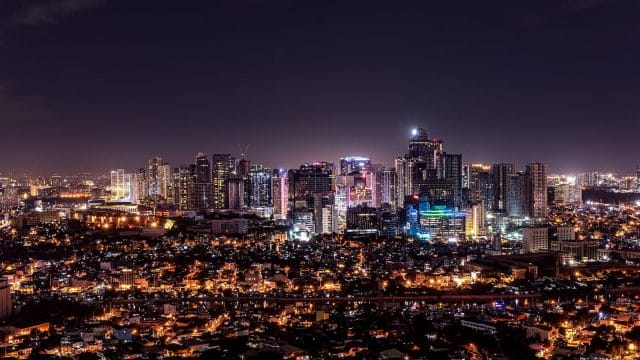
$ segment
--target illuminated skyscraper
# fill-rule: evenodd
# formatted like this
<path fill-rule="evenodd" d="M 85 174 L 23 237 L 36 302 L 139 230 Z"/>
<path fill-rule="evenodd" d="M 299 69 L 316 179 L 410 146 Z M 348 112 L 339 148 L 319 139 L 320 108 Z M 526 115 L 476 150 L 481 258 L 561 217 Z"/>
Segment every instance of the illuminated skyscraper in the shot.
<path fill-rule="evenodd" d="M 508 175 L 507 180 L 507 195 L 505 207 L 508 216 L 515 217 L 521 217 L 525 216 L 525 198 L 526 178 L 526 174 L 523 172 L 516 172 L 518 173 Z"/>
<path fill-rule="evenodd" d="M 213 208 L 218 209 L 222 209 L 228 207 L 227 188 L 227 184 L 229 177 L 235 173 L 235 159 L 229 154 L 212 154 L 212 180 L 213 184 L 212 203 Z"/>
<path fill-rule="evenodd" d="M 318 163 L 314 164 L 302 164 L 299 169 L 295 169 L 289 170 L 288 179 L 289 177 L 289 197 L 292 202 L 300 201 L 301 202 L 306 202 L 308 208 L 312 208 L 314 194 L 318 193 L 326 195 L 334 190 L 334 175 L 335 165 L 328 163 Z"/>
<path fill-rule="evenodd" d="M 539 163 L 531 163 L 526 166 L 526 178 L 525 201 L 527 213 L 529 217 L 538 221 L 546 219 L 547 215 L 547 194 L 546 171 L 546 165 Z"/>
<path fill-rule="evenodd" d="M 135 171 L 134 175 L 133 184 L 133 197 L 132 202 L 138 204 L 142 204 L 149 196 L 149 191 L 147 175 L 147 171 L 143 168 L 140 168 Z"/>
<path fill-rule="evenodd" d="M 194 208 L 193 204 L 194 198 L 194 189 L 195 177 L 190 166 L 180 166 L 182 167 L 175 168 L 173 176 L 174 183 L 173 187 L 175 204 L 179 210 L 189 210 Z"/>
<path fill-rule="evenodd" d="M 372 161 L 368 158 L 364 157 L 352 156 L 354 157 L 346 157 L 340 159 L 340 171 L 339 175 L 349 175 L 355 172 L 358 172 L 366 170 L 370 167 Z"/>
<path fill-rule="evenodd" d="M 228 202 L 229 200 L 228 209 L 239 210 L 245 208 L 245 179 L 235 176 L 233 176 L 228 179 L 227 192 L 228 190 Z"/>
<path fill-rule="evenodd" d="M 514 170 L 514 164 L 499 163 L 492 166 L 493 184 L 493 201 L 492 210 L 497 211 L 506 211 L 506 205 L 508 193 L 508 181 L 509 175 L 513 174 Z"/>
<path fill-rule="evenodd" d="M 492 166 L 480 164 L 472 164 L 469 169 L 469 187 L 467 193 L 467 201 L 473 204 L 480 202 L 484 203 L 483 204 L 485 212 L 490 209 L 493 203 L 493 184 L 491 172 L 490 171 Z"/>
<path fill-rule="evenodd" d="M 148 186 L 150 202 L 154 204 L 165 203 L 172 203 L 172 192 L 171 187 L 172 183 L 170 166 L 160 157 L 155 157 L 149 160 L 148 173 Z"/>
<path fill-rule="evenodd" d="M 274 212 L 273 210 L 274 218 L 277 219 L 282 220 L 287 218 L 289 198 L 288 193 L 289 190 L 288 185 L 288 172 L 284 169 L 274 169 L 271 179 L 271 184 Z"/>
<path fill-rule="evenodd" d="M 252 165 L 250 172 L 247 175 L 249 207 L 271 207 L 273 204 L 272 200 L 271 175 L 271 169 L 264 167 L 260 164 Z"/>
<path fill-rule="evenodd" d="M 110 188 L 111 190 L 111 197 L 113 201 L 120 202 L 132 202 L 132 189 L 131 174 L 127 174 L 124 169 L 118 169 L 116 170 L 112 170 L 110 174 L 111 180 Z"/>
<path fill-rule="evenodd" d="M 398 206 L 397 191 L 397 180 L 396 171 L 393 169 L 384 170 L 381 174 L 381 204 L 389 204 L 392 209 L 394 209 Z"/>
<path fill-rule="evenodd" d="M 196 209 L 208 209 L 212 207 L 212 194 L 213 188 L 211 180 L 212 173 L 210 163 L 208 159 L 208 156 L 202 153 L 198 153 L 195 160 L 195 173 L 194 192 L 193 190 L 194 198 L 193 207 Z"/>
<path fill-rule="evenodd" d="M 439 176 L 442 180 L 443 179 L 450 184 L 452 193 L 452 202 L 454 207 L 461 208 L 462 206 L 462 154 L 445 154 L 440 157 L 440 166 L 441 170 Z"/>

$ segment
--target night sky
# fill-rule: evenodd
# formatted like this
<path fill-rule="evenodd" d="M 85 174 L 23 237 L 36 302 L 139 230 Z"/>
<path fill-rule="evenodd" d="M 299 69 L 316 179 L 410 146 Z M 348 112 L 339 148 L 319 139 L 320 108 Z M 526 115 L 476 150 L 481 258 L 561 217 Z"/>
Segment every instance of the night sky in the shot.
<path fill-rule="evenodd" d="M 548 162 L 552 173 L 587 169 L 632 172 L 640 161 L 640 0 L 373 1 L 255 0 L 197 1 L 149 0 L 0 0 L 0 172 L 64 173 L 142 167 L 152 155 L 164 156 L 173 166 L 192 162 L 196 152 L 237 154 L 249 144 L 248 159 L 273 167 L 294 167 L 305 161 L 336 160 L 343 155 L 369 155 L 376 162 L 391 164 L 394 157 L 405 152 L 411 127 L 422 126 L 433 136 L 443 139 L 447 152 L 462 153 L 464 162 L 515 162 L 520 168 L 530 161 Z"/>

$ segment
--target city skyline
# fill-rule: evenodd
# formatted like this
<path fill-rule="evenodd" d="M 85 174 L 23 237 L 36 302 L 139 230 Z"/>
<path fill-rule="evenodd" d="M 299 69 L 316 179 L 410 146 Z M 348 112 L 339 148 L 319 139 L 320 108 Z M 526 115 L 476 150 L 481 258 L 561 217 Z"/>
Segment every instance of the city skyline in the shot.
<path fill-rule="evenodd" d="M 452 4 L 372 1 L 365 5 L 340 2 L 310 2 L 194 1 L 176 11 L 173 2 L 135 3 L 111 0 L 23 1 L 8 0 L 0 10 L 0 39 L 2 46 L 0 85 L 0 122 L 3 132 L 0 152 L 7 154 L 0 165 L 0 172 L 69 173 L 135 167 L 140 160 L 159 154 L 176 166 L 196 153 L 236 153 L 250 144 L 249 159 L 275 167 L 291 168 L 305 161 L 337 159 L 350 154 L 365 155 L 388 165 L 403 149 L 410 128 L 425 127 L 432 136 L 447 139 L 447 147 L 463 155 L 466 163 L 517 163 L 540 161 L 560 173 L 594 170 L 630 173 L 636 168 L 638 150 L 634 145 L 638 129 L 636 98 L 640 90 L 633 80 L 638 71 L 632 58 L 640 52 L 635 39 L 638 5 L 632 1 L 532 1 L 517 5 L 498 1 L 488 4 L 468 1 Z"/>

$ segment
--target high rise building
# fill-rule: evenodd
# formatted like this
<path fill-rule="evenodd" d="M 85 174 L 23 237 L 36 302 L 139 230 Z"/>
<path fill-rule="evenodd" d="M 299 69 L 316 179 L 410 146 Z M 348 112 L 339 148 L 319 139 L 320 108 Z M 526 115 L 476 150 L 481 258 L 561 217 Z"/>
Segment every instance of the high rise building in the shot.
<path fill-rule="evenodd" d="M 600 185 L 601 179 L 601 175 L 597 172 L 586 172 L 583 176 L 583 184 L 588 187 L 596 187 Z"/>
<path fill-rule="evenodd" d="M 427 197 L 432 204 L 440 204 L 460 208 L 462 204 L 462 160 L 461 155 L 447 154 L 443 151 L 443 141 L 436 139 L 430 138 L 424 129 L 414 129 L 409 142 L 408 153 L 401 157 L 396 159 L 395 166 L 397 177 L 397 188 L 399 203 L 403 203 L 411 196 Z"/>
<path fill-rule="evenodd" d="M 369 169 L 371 162 L 370 158 L 354 156 L 352 157 L 346 157 L 340 159 L 340 171 L 339 175 L 349 175 L 355 172 L 360 172 Z"/>
<path fill-rule="evenodd" d="M 525 202 L 526 176 L 525 172 L 518 172 L 513 174 L 508 175 L 507 182 L 507 194 L 505 212 L 506 210 L 508 216 L 515 217 L 521 217 L 525 216 L 525 211 L 526 207 Z"/>
<path fill-rule="evenodd" d="M 391 208 L 395 208 L 398 206 L 397 191 L 397 180 L 396 171 L 393 169 L 384 170 L 381 174 L 381 178 L 380 182 L 381 186 L 381 205 L 388 204 Z"/>
<path fill-rule="evenodd" d="M 525 201 L 527 213 L 529 217 L 537 221 L 545 220 L 547 216 L 547 200 L 546 165 L 539 163 L 532 163 L 526 165 L 526 178 Z"/>
<path fill-rule="evenodd" d="M 497 211 L 506 211 L 506 205 L 508 193 L 508 181 L 509 177 L 514 171 L 514 165 L 505 163 L 499 163 L 492 166 L 493 184 L 493 201 L 492 210 Z"/>
<path fill-rule="evenodd" d="M 193 209 L 208 209 L 212 207 L 212 195 L 213 187 L 211 179 L 212 175 L 210 163 L 207 155 L 202 153 L 198 153 L 195 160 L 195 165 L 193 199 Z"/>
<path fill-rule="evenodd" d="M 409 151 L 406 157 L 409 158 L 419 159 L 428 164 L 427 168 L 432 169 L 437 168 L 438 158 L 443 150 L 443 141 L 429 137 L 425 129 L 420 128 L 412 130 L 412 135 L 409 144 Z"/>
<path fill-rule="evenodd" d="M 179 210 L 189 210 L 194 208 L 193 201 L 194 203 L 194 191 L 195 177 L 192 171 L 192 166 L 181 166 L 174 169 L 174 176 L 173 174 L 174 183 L 173 187 L 175 204 Z"/>
<path fill-rule="evenodd" d="M 239 210 L 245 208 L 245 179 L 237 176 L 233 176 L 228 179 L 228 187 L 227 185 L 228 196 L 227 194 L 229 204 L 228 205 L 229 209 Z"/>
<path fill-rule="evenodd" d="M 235 159 L 229 154 L 212 154 L 212 180 L 213 184 L 212 197 L 212 207 L 215 209 L 222 209 L 228 207 L 227 189 L 227 182 L 230 176 L 236 173 L 235 166 Z"/>
<path fill-rule="evenodd" d="M 139 168 L 134 172 L 133 187 L 133 197 L 132 202 L 138 204 L 142 204 L 149 196 L 149 191 L 147 175 L 147 171 L 143 168 Z"/>
<path fill-rule="evenodd" d="M 289 190 L 288 185 L 288 172 L 284 169 L 274 169 L 271 179 L 271 187 L 274 212 L 273 210 L 274 218 L 277 219 L 282 220 L 287 218 L 289 198 L 288 193 Z"/>
<path fill-rule="evenodd" d="M 485 210 L 488 210 L 492 208 L 493 200 L 493 180 L 491 172 L 491 166 L 482 164 L 472 164 L 469 169 L 469 187 L 467 191 L 466 200 L 471 203 L 475 203 L 482 202 Z"/>
<path fill-rule="evenodd" d="M 397 157 L 394 161 L 394 169 L 396 173 L 396 202 L 398 207 L 404 207 L 405 197 L 412 195 L 411 188 L 411 180 L 410 182 L 411 174 L 410 167 L 407 160 L 403 157 Z"/>
<path fill-rule="evenodd" d="M 364 205 L 361 205 L 347 209 L 346 229 L 345 234 L 351 236 L 359 237 L 362 236 L 374 236 L 378 234 L 378 213 L 377 209 Z"/>
<path fill-rule="evenodd" d="M 119 202 L 132 202 L 133 193 L 131 177 L 131 174 L 127 174 L 124 169 L 119 169 L 115 170 L 112 170 L 110 174 L 111 181 L 110 185 L 111 193 L 111 200 Z"/>
<path fill-rule="evenodd" d="M 259 164 L 251 166 L 251 169 L 247 176 L 248 192 L 248 207 L 269 207 L 273 206 L 272 195 L 272 188 L 271 177 L 272 173 L 271 169 L 265 167 Z"/>
<path fill-rule="evenodd" d="M 477 204 L 470 205 L 465 208 L 465 236 L 471 239 L 484 234 L 485 223 L 485 219 L 484 208 L 482 203 L 475 203 Z"/>
<path fill-rule="evenodd" d="M 148 181 L 149 198 L 151 203 L 155 204 L 164 203 L 172 203 L 172 192 L 171 187 L 172 183 L 170 166 L 160 157 L 155 157 L 149 160 L 147 177 Z"/>
<path fill-rule="evenodd" d="M 295 169 L 289 170 L 288 179 L 289 177 L 289 197 L 292 202 L 306 202 L 308 209 L 312 207 L 314 194 L 318 193 L 326 195 L 334 191 L 334 177 L 335 165 L 328 163 L 316 163 L 314 164 L 302 164 L 299 169 Z"/>
<path fill-rule="evenodd" d="M 445 154 L 440 158 L 441 173 L 439 177 L 451 184 L 453 201 L 453 206 L 457 208 L 462 208 L 462 154 Z"/>

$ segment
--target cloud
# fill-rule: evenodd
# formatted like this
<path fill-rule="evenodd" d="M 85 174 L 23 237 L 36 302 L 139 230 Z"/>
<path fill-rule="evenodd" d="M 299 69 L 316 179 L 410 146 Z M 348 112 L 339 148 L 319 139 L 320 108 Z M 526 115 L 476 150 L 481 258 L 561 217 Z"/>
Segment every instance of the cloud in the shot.
<path fill-rule="evenodd" d="M 21 6 L 4 20 L 3 24 L 10 27 L 29 26 L 36 26 L 46 24 L 57 23 L 61 19 L 74 13 L 105 5 L 108 0 L 34 0 L 26 1 L 26 5 Z"/>

